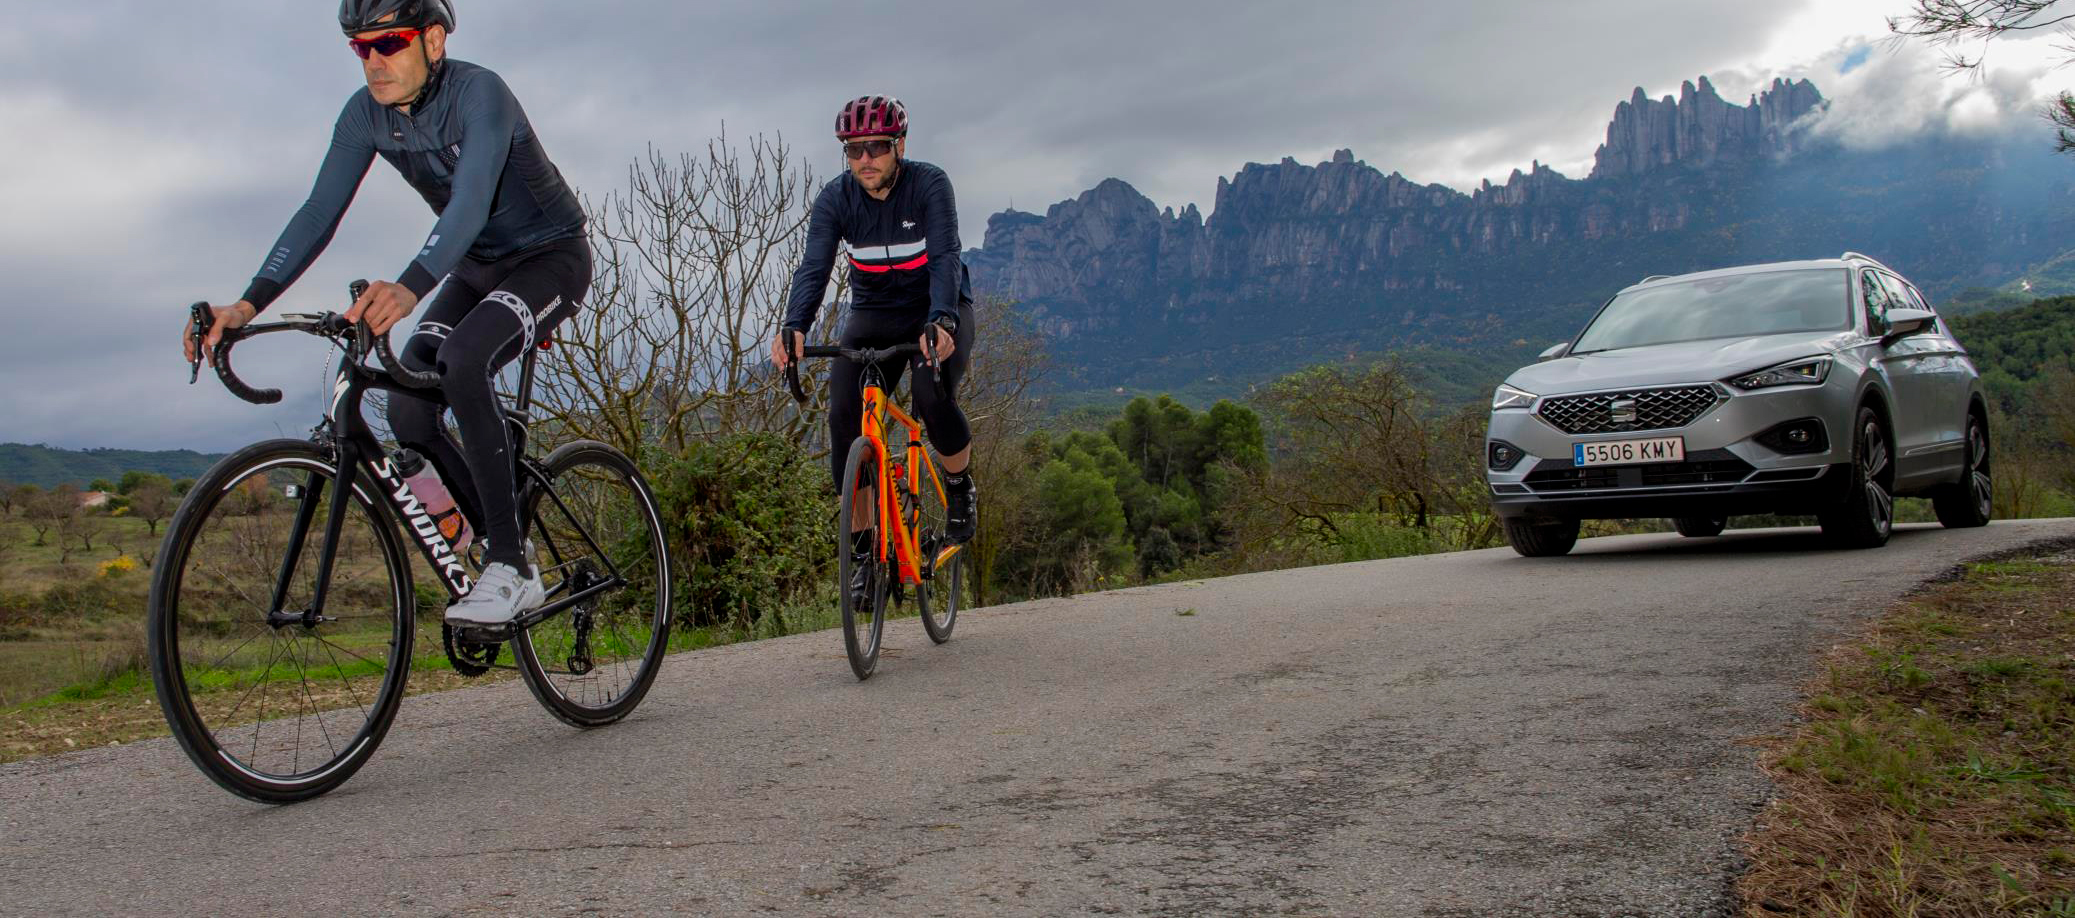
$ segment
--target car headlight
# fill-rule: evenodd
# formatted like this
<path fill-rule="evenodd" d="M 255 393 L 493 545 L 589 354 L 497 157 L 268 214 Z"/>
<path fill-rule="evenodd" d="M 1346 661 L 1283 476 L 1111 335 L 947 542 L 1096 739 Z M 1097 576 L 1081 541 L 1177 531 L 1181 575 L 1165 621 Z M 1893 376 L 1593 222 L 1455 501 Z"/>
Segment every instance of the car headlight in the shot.
<path fill-rule="evenodd" d="M 1825 382 L 1833 359 L 1825 356 L 1796 361 L 1734 378 L 1727 381 L 1736 388 L 1748 391 L 1790 385 L 1816 385 Z"/>
<path fill-rule="evenodd" d="M 1492 406 L 1493 410 L 1514 409 L 1523 409 L 1531 407 L 1539 396 L 1508 385 L 1501 385 L 1497 389 L 1493 399 Z"/>

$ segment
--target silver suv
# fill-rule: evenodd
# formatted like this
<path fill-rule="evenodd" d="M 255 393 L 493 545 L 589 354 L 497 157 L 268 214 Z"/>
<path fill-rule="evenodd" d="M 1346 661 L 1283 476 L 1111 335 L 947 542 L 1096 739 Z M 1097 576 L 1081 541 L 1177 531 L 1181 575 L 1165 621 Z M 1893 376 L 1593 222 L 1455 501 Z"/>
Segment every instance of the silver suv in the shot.
<path fill-rule="evenodd" d="M 1576 542 L 1581 519 L 1667 517 L 1687 537 L 1715 537 L 1733 514 L 1816 515 L 1833 541 L 1858 548 L 1884 545 L 1892 531 L 1895 496 L 1931 496 L 1940 522 L 1949 527 L 1982 526 L 1990 519 L 1992 501 L 1988 417 L 1976 367 L 1915 286 L 1870 257 L 1848 252 L 1840 258 L 1758 265 L 1644 280 L 1612 297 L 1573 342 L 1558 345 L 1510 377 L 1495 393 L 1487 443 L 1487 479 L 1513 548 L 1529 557 L 1566 554 Z"/>

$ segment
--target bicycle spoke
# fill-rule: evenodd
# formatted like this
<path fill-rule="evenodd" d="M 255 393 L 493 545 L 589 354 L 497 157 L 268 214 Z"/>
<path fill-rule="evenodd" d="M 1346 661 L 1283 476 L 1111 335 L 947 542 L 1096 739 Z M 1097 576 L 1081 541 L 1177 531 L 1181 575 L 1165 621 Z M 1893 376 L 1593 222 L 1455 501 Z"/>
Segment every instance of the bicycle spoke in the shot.
<path fill-rule="evenodd" d="M 305 703 L 305 709 L 312 712 L 326 741 L 328 750 L 336 757 L 336 747 L 332 742 L 327 728 L 322 718 L 314 709 L 318 707 L 316 700 L 313 695 L 306 667 L 298 659 L 297 666 Z M 300 748 L 301 724 L 298 718 L 298 756 Z M 292 635 L 290 641 L 292 646 L 300 642 Z"/>
<path fill-rule="evenodd" d="M 338 660 L 334 652 L 335 646 L 329 641 L 321 637 L 315 638 L 325 649 L 327 657 L 331 660 L 335 669 L 343 675 L 345 671 L 344 667 Z M 367 714 L 366 705 L 361 699 L 350 678 L 342 678 L 349 695 L 365 717 Z M 344 651 L 350 656 L 355 656 L 349 651 Z M 343 648 L 335 648 L 343 651 Z"/>
<path fill-rule="evenodd" d="M 267 626 L 253 623 L 252 627 L 255 633 L 209 666 L 209 669 L 221 669 L 223 663 L 248 646 L 259 637 L 267 635 L 270 630 Z"/>
<path fill-rule="evenodd" d="M 270 674 L 279 654 L 279 646 L 278 641 L 274 646 L 268 662 L 260 677 L 232 709 L 226 719 L 234 719 L 237 713 L 256 691 L 261 693 L 261 709 L 263 717 L 264 705 L 264 687 L 267 683 L 267 678 Z"/>

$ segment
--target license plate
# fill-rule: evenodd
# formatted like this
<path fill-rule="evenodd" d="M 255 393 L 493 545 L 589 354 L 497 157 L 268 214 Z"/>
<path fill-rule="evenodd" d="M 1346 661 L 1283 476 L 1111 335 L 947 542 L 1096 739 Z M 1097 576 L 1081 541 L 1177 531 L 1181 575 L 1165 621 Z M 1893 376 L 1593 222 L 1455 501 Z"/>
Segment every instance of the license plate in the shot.
<path fill-rule="evenodd" d="M 1683 438 L 1677 437 L 1658 438 L 1574 444 L 1574 466 L 1580 467 L 1614 465 L 1679 462 L 1684 461 Z"/>

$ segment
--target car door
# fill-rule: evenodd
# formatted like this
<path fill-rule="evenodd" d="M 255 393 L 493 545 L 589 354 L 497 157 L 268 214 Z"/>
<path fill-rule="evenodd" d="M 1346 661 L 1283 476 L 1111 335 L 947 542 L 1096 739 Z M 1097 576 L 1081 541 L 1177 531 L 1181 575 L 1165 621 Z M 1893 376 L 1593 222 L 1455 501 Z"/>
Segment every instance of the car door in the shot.
<path fill-rule="evenodd" d="M 1859 272 L 1862 303 L 1866 312 L 1869 335 L 1876 339 L 1877 361 L 1891 393 L 1890 415 L 1896 467 L 1896 483 L 1898 487 L 1925 474 L 1925 449 L 1934 438 L 1928 428 L 1933 411 L 1925 402 L 1932 397 L 1923 361 L 1925 350 L 1914 335 L 1889 342 L 1880 341 L 1888 331 L 1887 314 L 1890 309 L 1902 308 L 1889 284 L 1882 279 L 1881 272 L 1868 268 Z"/>
<path fill-rule="evenodd" d="M 1934 453 L 1941 474 L 1947 477 L 1957 474 L 1965 459 L 1966 420 L 1975 372 L 1970 359 L 1941 316 L 1936 329 L 1921 336 L 1928 353 L 1925 359 L 1934 369 L 1935 381 L 1931 383 L 1929 393 L 1934 402 L 1931 424 Z M 1910 307 L 1937 314 L 1920 292 L 1906 281 L 1898 281 L 1903 300 Z"/>

